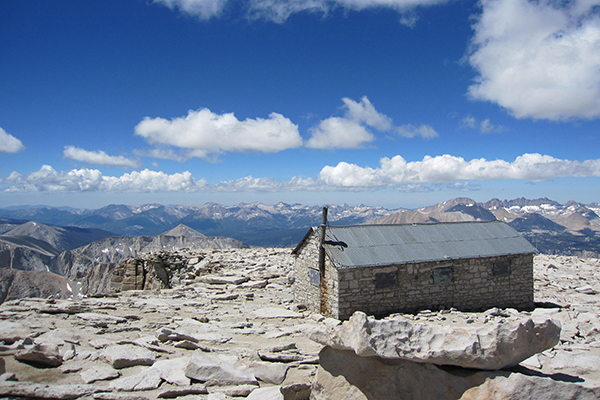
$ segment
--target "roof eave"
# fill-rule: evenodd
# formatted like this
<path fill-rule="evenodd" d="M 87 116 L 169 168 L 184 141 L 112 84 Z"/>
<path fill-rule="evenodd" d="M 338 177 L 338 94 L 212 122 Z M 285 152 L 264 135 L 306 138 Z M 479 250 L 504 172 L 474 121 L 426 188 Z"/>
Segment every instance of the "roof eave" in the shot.
<path fill-rule="evenodd" d="M 535 254 L 536 252 L 508 253 L 502 254 L 498 254 L 482 255 L 475 257 L 462 257 L 452 258 L 450 257 L 442 259 L 424 259 L 409 261 L 405 261 L 386 263 L 374 264 L 352 265 L 346 265 L 336 261 L 334 256 L 328 252 L 327 253 L 328 257 L 332 260 L 333 265 L 338 269 L 372 268 L 378 267 L 383 268 L 393 266 L 399 266 L 418 263 L 427 263 L 448 261 L 448 262 L 467 259 L 473 259 L 509 256 L 527 255 L 530 254 Z"/>
<path fill-rule="evenodd" d="M 293 249 L 291 254 L 294 255 L 300 254 L 299 253 L 300 249 L 302 248 L 305 243 L 310 237 L 313 233 L 315 229 L 314 227 L 310 227 L 309 229 L 297 246 Z"/>

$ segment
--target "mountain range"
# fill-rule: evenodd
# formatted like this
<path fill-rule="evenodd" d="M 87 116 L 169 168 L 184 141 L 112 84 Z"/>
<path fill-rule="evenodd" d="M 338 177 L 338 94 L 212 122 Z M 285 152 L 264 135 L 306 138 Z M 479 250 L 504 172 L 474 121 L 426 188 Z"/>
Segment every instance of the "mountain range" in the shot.
<path fill-rule="evenodd" d="M 321 224 L 322 207 L 280 203 L 273 206 L 256 203 L 230 206 L 208 203 L 202 206 L 166 206 L 153 204 L 132 206 L 112 205 L 96 210 L 85 210 L 45 207 L 21 209 L 0 209 L 0 270 L 2 277 L 0 284 L 0 303 L 6 298 L 20 293 L 47 293 L 42 284 L 57 275 L 77 284 L 84 293 L 93 293 L 99 282 L 126 258 L 145 253 L 184 249 L 223 248 L 242 248 L 250 245 L 266 247 L 291 247 L 299 242 L 310 227 Z M 511 225 L 530 241 L 541 253 L 597 257 L 600 253 L 600 204 L 596 203 L 586 205 L 572 201 L 562 204 L 546 198 L 531 200 L 525 199 L 503 200 L 495 199 L 482 203 L 466 198 L 457 198 L 431 206 L 412 210 L 403 209 L 389 210 L 381 207 L 357 206 L 328 206 L 328 225 L 422 223 L 501 220 Z M 31 292 L 27 282 L 39 282 L 35 290 Z M 47 278 L 40 277 L 49 273 Z"/>
<path fill-rule="evenodd" d="M 92 243 L 107 251 L 92 256 L 106 263 L 121 254 L 135 253 L 146 249 L 182 245 L 193 237 L 198 241 L 207 241 L 206 237 L 232 238 L 249 245 L 267 247 L 289 247 L 297 244 L 310 226 L 320 225 L 323 207 L 281 203 L 274 205 L 255 203 L 227 206 L 214 203 L 208 203 L 200 206 L 164 205 L 155 204 L 137 205 L 110 205 L 96 210 L 42 207 L 0 209 L 0 265 L 21 269 L 47 269 L 59 272 L 61 268 L 51 261 L 64 252 L 86 252 L 82 248 Z M 382 207 L 337 205 L 328 206 L 328 221 L 329 225 L 420 223 L 481 220 L 500 220 L 508 223 L 524 235 L 543 253 L 573 255 L 596 255 L 600 253 L 600 204 L 596 203 L 586 205 L 572 201 L 564 204 L 545 198 L 531 200 L 523 198 L 510 200 L 494 199 L 481 203 L 468 198 L 457 198 L 414 210 L 403 209 L 389 210 Z M 6 256 L 10 251 L 15 252 L 18 247 L 21 259 L 38 259 L 35 267 L 28 268 L 20 266 Z M 163 243 L 165 237 L 187 239 L 170 239 Z"/>
<path fill-rule="evenodd" d="M 63 227 L 73 233 L 71 240 L 84 235 L 83 241 L 94 235 L 155 236 L 182 224 L 208 236 L 221 236 L 232 237 L 255 246 L 293 246 L 309 226 L 318 225 L 321 220 L 322 207 L 281 203 L 270 205 L 259 203 L 243 203 L 233 206 L 208 203 L 200 206 L 147 204 L 143 205 L 109 205 L 99 209 L 74 209 L 36 206 L 31 208 L 0 208 L 0 236 L 28 221 Z M 517 219 L 544 218 L 536 220 L 516 222 L 524 230 L 535 226 L 554 231 L 568 230 L 574 232 L 590 230 L 600 231 L 600 204 L 594 203 L 586 205 L 572 201 L 563 205 L 555 201 L 545 198 L 531 200 L 523 198 L 508 200 L 494 199 L 480 203 L 468 198 L 456 198 L 451 200 L 414 210 L 402 209 L 389 210 L 382 207 L 337 205 L 329 206 L 328 219 L 330 224 L 349 225 L 382 220 L 388 223 L 401 223 L 496 219 L 511 223 Z M 75 228 L 91 230 L 77 232 Z M 66 247 L 78 245 L 74 243 Z"/>
<path fill-rule="evenodd" d="M 231 237 L 249 244 L 257 246 L 285 247 L 295 245 L 310 226 L 321 223 L 322 207 L 280 203 L 273 205 L 267 205 L 260 203 L 240 204 L 233 206 L 226 206 L 214 203 L 207 203 L 201 206 L 163 205 L 151 204 L 130 206 L 124 205 L 110 205 L 96 210 L 43 207 L 20 209 L 0 209 L 0 218 L 21 221 L 32 221 L 43 224 L 74 227 L 107 231 L 120 236 L 155 236 L 182 224 L 205 235 Z M 360 224 L 373 219 L 389 215 L 392 211 L 380 207 L 358 206 L 353 207 L 345 205 L 333 205 L 329 207 L 329 221 L 338 225 Z M 0 227 L 9 223 L 0 221 Z"/>

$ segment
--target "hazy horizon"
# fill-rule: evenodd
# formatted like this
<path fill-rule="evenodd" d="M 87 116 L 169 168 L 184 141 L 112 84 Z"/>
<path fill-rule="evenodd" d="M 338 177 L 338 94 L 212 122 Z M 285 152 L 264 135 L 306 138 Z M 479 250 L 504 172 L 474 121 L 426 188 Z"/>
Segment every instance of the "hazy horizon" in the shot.
<path fill-rule="evenodd" d="M 211 201 L 207 201 L 202 203 L 191 204 L 187 203 L 166 203 L 148 202 L 126 203 L 110 203 L 104 204 L 98 207 L 77 207 L 65 205 L 29 204 L 2 206 L 0 208 L 12 210 L 47 208 L 65 209 L 84 210 L 82 209 L 96 210 L 111 205 L 139 206 L 156 204 L 160 206 L 172 205 L 173 206 L 183 206 L 200 207 L 206 204 L 213 203 L 228 207 L 235 206 L 242 204 L 247 204 L 260 203 L 269 206 L 275 206 L 276 204 L 283 203 L 291 205 L 297 204 L 310 207 L 319 207 L 337 205 L 335 206 L 347 205 L 351 207 L 355 207 L 361 205 L 372 207 L 382 207 L 389 210 L 402 209 L 406 209 L 411 210 L 430 206 L 457 198 L 468 198 L 480 203 L 484 203 L 493 199 L 497 199 L 501 201 L 508 201 L 520 199 L 521 198 L 502 198 L 494 197 L 483 200 L 478 200 L 468 196 L 456 196 L 458 197 L 449 198 L 438 202 L 411 207 L 388 207 L 379 204 L 361 203 L 325 203 L 319 204 L 296 202 L 279 201 L 271 203 L 256 201 L 252 201 L 232 203 L 223 203 Z M 528 200 L 535 200 L 545 198 L 563 205 L 570 201 L 574 201 L 584 205 L 600 204 L 600 201 L 583 202 L 576 199 L 570 199 L 566 201 L 561 201 L 545 196 L 535 198 L 525 198 Z"/>

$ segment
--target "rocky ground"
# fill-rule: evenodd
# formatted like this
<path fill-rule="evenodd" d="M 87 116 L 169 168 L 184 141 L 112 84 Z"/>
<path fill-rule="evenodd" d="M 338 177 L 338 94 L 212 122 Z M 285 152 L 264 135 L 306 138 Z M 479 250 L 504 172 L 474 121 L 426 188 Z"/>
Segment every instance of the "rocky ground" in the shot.
<path fill-rule="evenodd" d="M 336 398 L 334 394 L 323 395 L 323 385 L 316 383 L 320 352 L 324 346 L 308 338 L 316 333 L 338 328 L 339 321 L 304 311 L 292 301 L 293 260 L 289 249 L 252 248 L 229 250 L 203 250 L 186 256 L 192 272 L 201 261 L 205 268 L 192 279 L 183 279 L 177 288 L 139 291 L 124 291 L 109 297 L 79 298 L 75 293 L 72 299 L 26 299 L 9 301 L 0 306 L 0 372 L 0 397 L 111 399 L 171 398 L 186 399 L 308 399 L 313 384 L 313 398 Z M 532 313 L 518 313 L 514 310 L 492 310 L 485 313 L 461 313 L 454 310 L 431 311 L 401 317 L 414 322 L 433 322 L 444 325 L 460 320 L 469 325 L 485 324 L 495 326 L 510 322 L 511 318 L 551 318 L 561 323 L 560 341 L 552 348 L 528 358 L 517 366 L 529 376 L 549 377 L 590 390 L 579 398 L 600 393 L 600 344 L 600 279 L 598 275 L 600 260 L 540 255 L 535 258 L 535 277 L 536 301 L 540 306 Z M 484 398 L 480 388 L 462 398 Z"/>
<path fill-rule="evenodd" d="M 538 255 L 535 259 L 534 267 L 535 285 L 535 300 L 539 306 L 533 313 L 540 315 L 545 315 L 561 322 L 560 343 L 552 349 L 533 357 L 523 364 L 547 374 L 567 374 L 581 378 L 588 387 L 600 387 L 600 259 L 559 256 Z"/>

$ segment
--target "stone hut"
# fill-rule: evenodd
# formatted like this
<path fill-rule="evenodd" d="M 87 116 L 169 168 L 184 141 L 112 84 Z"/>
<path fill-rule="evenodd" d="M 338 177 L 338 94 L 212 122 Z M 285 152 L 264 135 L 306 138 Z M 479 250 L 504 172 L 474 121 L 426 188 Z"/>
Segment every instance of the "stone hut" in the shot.
<path fill-rule="evenodd" d="M 536 249 L 512 227 L 501 221 L 391 225 L 322 226 L 311 228 L 293 251 L 295 258 L 294 300 L 311 310 L 340 319 L 347 319 L 357 310 L 378 316 L 396 312 L 414 312 L 425 309 L 456 308 L 463 311 L 478 311 L 493 307 L 526 309 L 533 307 L 533 255 Z"/>

